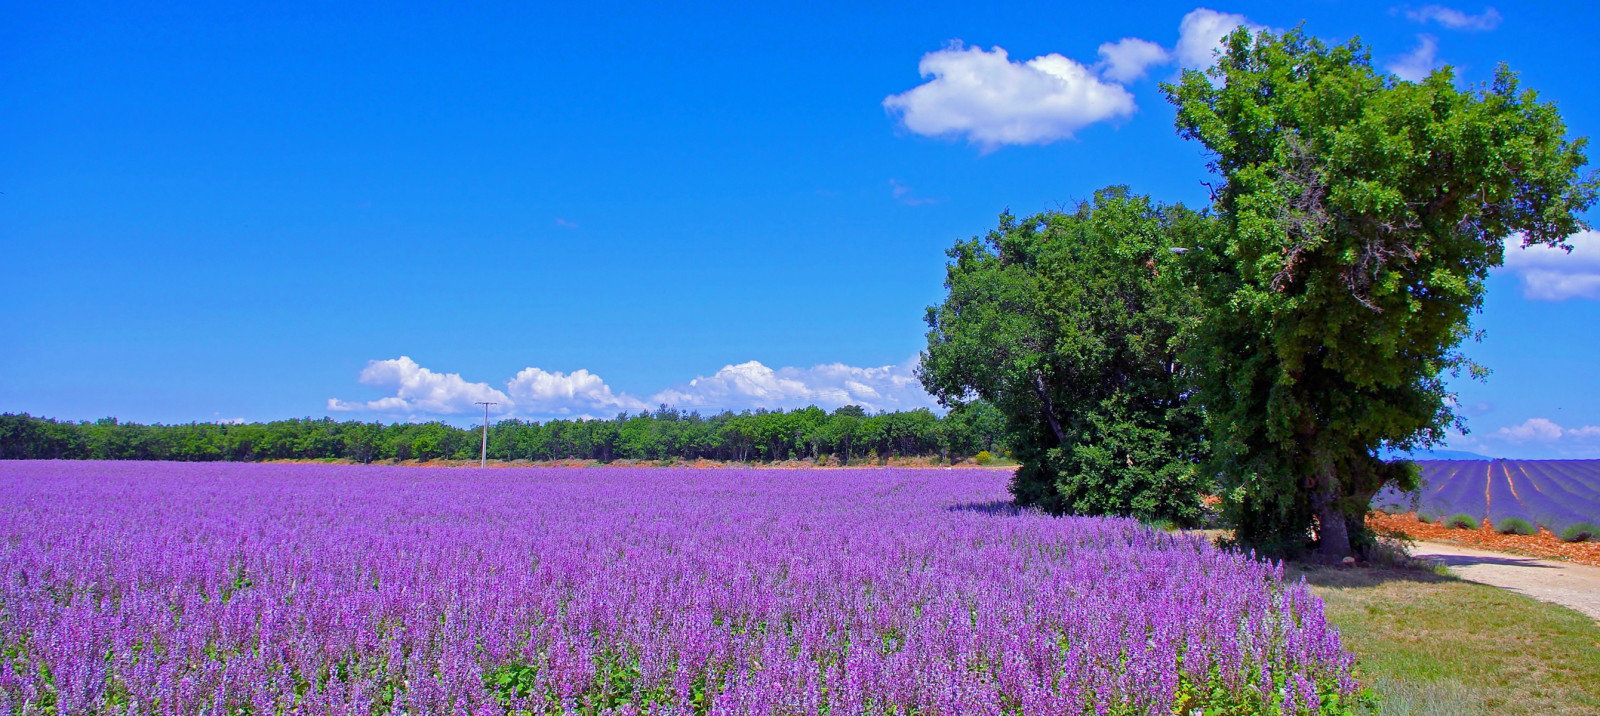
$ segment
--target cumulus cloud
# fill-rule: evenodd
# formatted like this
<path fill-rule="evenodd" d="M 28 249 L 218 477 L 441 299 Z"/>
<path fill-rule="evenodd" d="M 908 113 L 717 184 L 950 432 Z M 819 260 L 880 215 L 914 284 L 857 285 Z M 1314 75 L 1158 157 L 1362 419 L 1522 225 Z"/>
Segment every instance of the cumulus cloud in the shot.
<path fill-rule="evenodd" d="M 663 391 L 652 398 L 653 402 L 689 408 L 705 407 L 718 409 L 793 408 L 815 405 L 830 409 L 849 404 L 859 405 L 870 411 L 913 409 L 919 407 L 932 407 L 934 403 L 914 375 L 915 363 L 866 368 L 834 363 L 805 368 L 788 367 L 773 369 L 756 360 L 735 365 L 727 365 L 711 376 L 698 377 L 687 384 Z"/>
<path fill-rule="evenodd" d="M 1071 137 L 1080 129 L 1093 123 L 1131 116 L 1137 109 L 1132 95 L 1118 83 L 1102 81 L 1089 67 L 1054 53 L 1014 63 L 1003 48 L 964 47 L 959 42 L 925 55 L 919 64 L 920 75 L 931 80 L 904 93 L 889 96 L 882 104 L 908 131 L 925 136 L 961 137 L 988 150 L 1006 144 L 1044 144 Z"/>
<path fill-rule="evenodd" d="M 1422 82 L 1439 64 L 1437 57 L 1437 40 L 1432 35 L 1417 35 L 1418 44 L 1409 52 L 1400 56 L 1390 63 L 1387 68 L 1401 79 L 1412 82 Z"/>
<path fill-rule="evenodd" d="M 1104 43 L 1097 49 L 1101 60 L 1095 66 L 1103 77 L 1114 82 L 1126 84 L 1142 79 L 1147 73 L 1150 67 L 1168 64 L 1171 60 L 1171 53 L 1159 44 L 1138 38 L 1128 37 L 1113 43 Z"/>
<path fill-rule="evenodd" d="M 1477 31 L 1485 31 L 1495 29 L 1503 18 L 1493 7 L 1488 7 L 1482 14 L 1472 15 L 1459 10 L 1439 5 L 1428 5 L 1421 8 L 1406 11 L 1407 19 L 1424 24 L 1431 22 L 1452 30 Z"/>
<path fill-rule="evenodd" d="M 328 400 L 329 411 L 386 413 L 410 416 L 469 414 L 477 411 L 476 401 L 496 402 L 495 414 L 531 417 L 590 417 L 642 411 L 663 404 L 684 409 L 707 411 L 794 408 L 815 405 L 830 409 L 849 404 L 860 405 L 870 411 L 911 409 L 936 405 L 914 376 L 915 360 L 899 365 L 863 368 L 836 363 L 805 368 L 787 367 L 773 369 L 755 360 L 725 367 L 710 376 L 701 376 L 643 399 L 612 388 L 599 376 L 582 368 L 569 373 L 526 367 L 505 383 L 505 391 L 464 380 L 457 374 L 436 373 L 403 356 L 397 359 L 372 361 L 360 376 L 360 382 L 394 394 L 367 401 Z"/>
<path fill-rule="evenodd" d="M 1495 433 L 1496 437 L 1515 443 L 1521 444 L 1533 442 L 1538 443 L 1572 442 L 1589 442 L 1600 441 L 1600 426 L 1584 426 L 1576 428 L 1566 428 L 1548 419 L 1540 417 L 1530 419 L 1519 425 L 1501 428 Z"/>
<path fill-rule="evenodd" d="M 510 401 L 506 394 L 483 383 L 468 382 L 456 373 L 438 373 L 421 366 L 407 356 L 396 359 L 370 361 L 359 377 L 359 383 L 394 392 L 392 396 L 364 402 L 353 402 L 330 398 L 326 409 L 333 411 L 363 411 L 393 413 L 452 414 L 476 410 L 475 402 L 499 402 L 497 413 L 509 407 Z"/>
<path fill-rule="evenodd" d="M 1269 28 L 1251 22 L 1243 15 L 1221 12 L 1205 8 L 1199 8 L 1185 15 L 1180 24 L 1180 36 L 1173 53 L 1182 68 L 1203 70 L 1215 65 L 1217 51 L 1222 49 L 1225 38 L 1237 28 L 1243 26 L 1253 34 Z"/>
<path fill-rule="evenodd" d="M 1559 425 L 1545 418 L 1532 418 L 1519 425 L 1500 428 L 1496 434 L 1500 438 L 1519 443 L 1524 443 L 1532 441 L 1541 442 L 1552 442 L 1560 439 L 1564 431 Z"/>
<path fill-rule="evenodd" d="M 625 394 L 616 394 L 599 376 L 582 369 L 566 374 L 559 372 L 548 372 L 536 367 L 527 367 L 515 375 L 507 384 L 508 393 L 514 398 L 518 411 L 538 415 L 550 415 L 587 414 L 601 412 L 637 411 L 645 408 L 646 404 Z"/>
<path fill-rule="evenodd" d="M 1519 276 L 1526 299 L 1558 301 L 1576 298 L 1600 299 L 1600 231 L 1586 230 L 1568 238 L 1572 251 L 1541 245 L 1521 248 L 1521 236 L 1510 237 L 1505 244 L 1505 268 Z"/>
<path fill-rule="evenodd" d="M 1200 7 L 1183 17 L 1174 49 L 1142 38 L 1128 37 L 1098 46 L 1099 60 L 1090 66 L 1053 52 L 1021 62 L 1011 60 L 1004 48 L 967 47 L 959 41 L 923 56 L 919 65 L 920 76 L 930 79 L 913 89 L 887 97 L 882 106 L 908 131 L 925 136 L 965 138 L 988 152 L 1002 145 L 1044 144 L 1073 137 L 1078 130 L 1095 123 L 1123 119 L 1137 112 L 1137 104 L 1125 85 L 1146 77 L 1152 68 L 1177 63 L 1186 68 L 1203 70 L 1211 67 L 1224 38 L 1241 25 L 1255 32 L 1271 29 L 1251 22 L 1244 16 Z"/>

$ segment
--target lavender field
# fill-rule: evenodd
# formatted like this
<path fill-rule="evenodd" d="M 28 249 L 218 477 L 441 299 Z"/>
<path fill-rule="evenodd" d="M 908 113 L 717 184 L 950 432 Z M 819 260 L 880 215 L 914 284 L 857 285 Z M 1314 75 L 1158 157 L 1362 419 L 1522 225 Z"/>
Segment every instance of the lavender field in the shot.
<path fill-rule="evenodd" d="M 1503 533 L 1534 534 L 1542 527 L 1565 541 L 1600 540 L 1600 460 L 1418 460 L 1423 485 L 1417 491 L 1403 494 L 1391 488 L 1382 489 L 1373 501 L 1373 509 L 1396 514 L 1412 512 L 1423 522 L 1441 522 L 1448 526 L 1477 529 L 1487 520 L 1492 528 Z"/>
<path fill-rule="evenodd" d="M 1339 711 L 1353 692 L 1352 660 L 1305 585 L 1283 582 L 1281 568 L 1125 521 L 1017 514 L 1004 507 L 1006 474 L 979 471 L 586 469 L 493 470 L 168 463 L 0 462 L 0 713 L 319 713 L 1004 714 L 1166 714 L 1223 705 L 1253 714 Z"/>

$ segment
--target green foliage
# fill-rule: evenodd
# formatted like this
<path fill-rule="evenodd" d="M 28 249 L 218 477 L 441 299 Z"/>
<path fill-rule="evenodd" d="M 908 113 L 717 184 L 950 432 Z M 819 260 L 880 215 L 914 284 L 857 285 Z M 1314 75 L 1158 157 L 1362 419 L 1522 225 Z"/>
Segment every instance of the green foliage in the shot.
<path fill-rule="evenodd" d="M 1198 492 L 1203 483 L 1194 467 L 1203 453 L 1198 412 L 1187 402 L 1177 362 L 1177 337 L 1194 316 L 1191 299 L 1178 293 L 1170 248 L 1183 240 L 1192 244 L 1211 228 L 1209 219 L 1179 206 L 1161 207 L 1122 188 L 1110 188 L 1070 213 L 1049 212 L 1020 220 L 1007 213 L 986 237 L 959 242 L 949 252 L 945 303 L 928 309 L 928 346 L 918 372 L 925 387 L 958 415 L 973 398 L 985 401 L 1005 418 L 1011 446 L 1021 465 L 1011 488 L 1018 501 L 1058 512 L 1125 515 L 1191 524 L 1198 518 Z"/>
<path fill-rule="evenodd" d="M 511 706 L 513 699 L 526 699 L 535 695 L 538 684 L 536 667 L 518 662 L 510 662 L 499 666 L 484 674 L 484 685 L 497 696 L 503 707 L 507 708 Z"/>
<path fill-rule="evenodd" d="M 1302 550 L 1313 527 L 1324 554 L 1346 555 L 1366 538 L 1363 516 L 1372 495 L 1386 483 L 1405 490 L 1415 487 L 1416 471 L 1405 463 L 1384 464 L 1379 449 L 1429 446 L 1456 423 L 1442 375 L 1463 370 L 1483 375 L 1456 350 L 1469 332 L 1469 318 L 1481 305 L 1487 271 L 1503 262 L 1503 240 L 1520 233 L 1527 244 L 1558 244 L 1585 225 L 1577 216 L 1594 202 L 1597 183 L 1582 175 L 1584 139 L 1568 141 L 1556 108 L 1519 89 L 1514 75 L 1502 68 L 1489 88 L 1458 90 L 1449 69 L 1436 71 L 1422 83 L 1403 82 L 1375 70 L 1359 42 L 1328 47 L 1296 30 L 1280 35 L 1231 34 L 1217 66 L 1205 74 L 1186 70 L 1180 84 L 1165 86 L 1181 134 L 1204 144 L 1224 182 L 1215 196 L 1223 231 L 1202 234 L 1185 256 L 1191 291 L 1206 306 L 1185 360 L 1197 370 L 1196 393 L 1205 411 L 1213 455 L 1209 470 L 1220 477 L 1226 511 L 1243 541 L 1274 551 Z"/>
<path fill-rule="evenodd" d="M 975 462 L 980 465 L 987 466 L 994 462 L 994 457 L 988 450 L 984 450 L 978 452 L 974 457 Z"/>
<path fill-rule="evenodd" d="M 1450 516 L 1443 521 L 1443 526 L 1448 528 L 1471 529 L 1476 529 L 1481 526 L 1480 521 L 1472 516 L 1464 513 L 1458 513 Z"/>

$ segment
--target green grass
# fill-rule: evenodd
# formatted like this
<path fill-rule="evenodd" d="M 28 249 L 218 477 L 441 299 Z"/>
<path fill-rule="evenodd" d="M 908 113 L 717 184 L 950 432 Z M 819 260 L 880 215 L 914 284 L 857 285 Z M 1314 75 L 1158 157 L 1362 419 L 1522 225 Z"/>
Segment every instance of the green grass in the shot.
<path fill-rule="evenodd" d="M 1345 645 L 1358 656 L 1357 678 L 1380 697 L 1379 714 L 1600 714 L 1600 625 L 1577 612 L 1492 587 L 1470 583 L 1424 569 L 1383 567 L 1354 569 L 1293 567 L 1325 601 L 1329 621 L 1340 628 Z"/>

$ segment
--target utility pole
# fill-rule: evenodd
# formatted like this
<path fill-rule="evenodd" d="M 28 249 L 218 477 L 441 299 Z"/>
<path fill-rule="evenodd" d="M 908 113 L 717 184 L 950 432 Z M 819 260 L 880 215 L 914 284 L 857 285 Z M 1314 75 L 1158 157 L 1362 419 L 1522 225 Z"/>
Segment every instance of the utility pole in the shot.
<path fill-rule="evenodd" d="M 498 404 L 494 402 L 478 402 L 474 404 L 484 405 L 485 410 L 485 414 L 482 438 L 482 447 L 480 459 L 480 467 L 486 467 L 487 434 L 489 423 L 489 407 Z"/>

